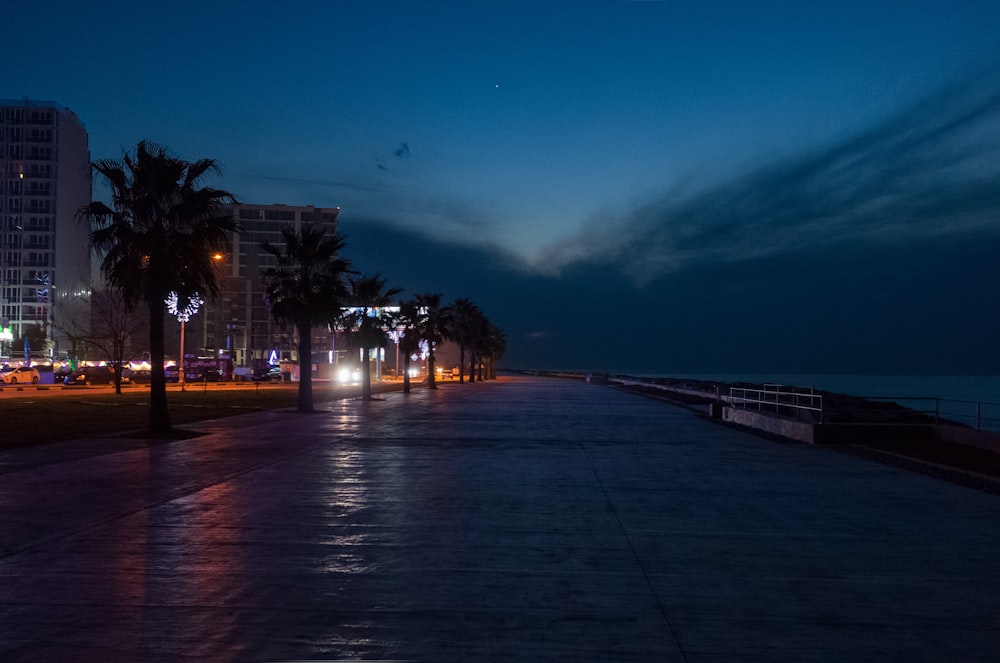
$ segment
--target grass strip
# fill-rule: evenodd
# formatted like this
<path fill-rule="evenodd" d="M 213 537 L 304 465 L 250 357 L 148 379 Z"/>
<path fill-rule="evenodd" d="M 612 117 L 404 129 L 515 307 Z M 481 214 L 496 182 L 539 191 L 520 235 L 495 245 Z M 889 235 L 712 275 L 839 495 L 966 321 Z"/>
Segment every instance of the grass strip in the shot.
<path fill-rule="evenodd" d="M 149 388 L 131 387 L 117 395 L 105 389 L 76 388 L 71 391 L 54 388 L 47 391 L 26 389 L 0 397 L 0 421 L 4 422 L 5 431 L 0 438 L 0 450 L 44 444 L 90 436 L 100 436 L 144 430 L 148 426 Z M 167 398 L 171 421 L 174 426 L 252 412 L 296 407 L 298 384 L 269 385 L 217 388 L 192 385 L 182 392 L 175 386 L 168 390 Z M 360 388 L 335 388 L 320 384 L 314 386 L 314 402 L 318 404 L 325 401 L 358 396 Z M 377 391 L 393 390 L 396 385 L 379 383 Z"/>

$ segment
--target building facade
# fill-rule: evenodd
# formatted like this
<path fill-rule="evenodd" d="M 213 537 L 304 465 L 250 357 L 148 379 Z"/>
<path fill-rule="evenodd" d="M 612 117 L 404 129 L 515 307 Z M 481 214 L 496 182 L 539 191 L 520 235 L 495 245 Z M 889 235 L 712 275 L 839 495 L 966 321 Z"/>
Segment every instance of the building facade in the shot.
<path fill-rule="evenodd" d="M 238 204 L 229 208 L 241 231 L 232 234 L 230 253 L 220 260 L 220 295 L 207 302 L 201 313 L 201 355 L 230 358 L 236 368 L 262 369 L 276 360 L 298 360 L 293 330 L 280 328 L 271 318 L 264 295 L 264 285 L 260 275 L 262 270 L 275 265 L 275 258 L 261 249 L 261 243 L 266 241 L 284 251 L 285 245 L 281 232 L 282 228 L 290 227 L 299 230 L 305 223 L 320 226 L 330 233 L 336 232 L 339 208 L 320 208 L 308 206 Z M 330 334 L 321 328 L 314 331 L 313 347 L 320 353 L 331 344 Z M 198 321 L 194 319 L 187 329 L 196 328 Z"/>
<path fill-rule="evenodd" d="M 276 258 L 260 248 L 264 240 L 284 251 L 286 246 L 280 230 L 289 227 L 300 230 L 304 224 L 318 225 L 331 234 L 338 231 L 339 208 L 320 208 L 309 206 L 238 204 L 228 208 L 241 229 L 231 235 L 231 252 L 219 258 L 220 294 L 206 301 L 199 312 L 186 323 L 186 354 L 189 362 L 197 356 L 207 360 L 229 359 L 237 372 L 263 371 L 276 364 L 300 363 L 294 329 L 280 327 L 272 320 L 265 298 L 264 285 L 260 275 L 264 268 L 276 266 Z M 321 326 L 313 329 L 311 363 L 316 377 L 336 378 L 338 366 L 360 370 L 360 350 L 352 345 L 343 331 L 336 332 Z M 399 355 L 398 338 L 393 338 L 377 359 L 373 359 L 372 375 L 378 377 L 399 375 L 404 361 Z M 458 370 L 458 348 L 452 342 L 443 342 L 436 349 L 438 371 Z M 422 377 L 426 371 L 426 357 L 415 356 L 411 367 Z"/>
<path fill-rule="evenodd" d="M 10 340 L 28 335 L 32 327 L 41 327 L 47 340 L 46 348 L 31 348 L 33 356 L 57 357 L 71 351 L 71 338 L 85 334 L 89 324 L 88 301 L 91 264 L 87 224 L 77 221 L 77 211 L 91 200 L 90 156 L 86 129 L 73 112 L 53 102 L 24 100 L 0 100 L 0 328 L 6 330 L 0 344 L 0 354 L 18 355 L 24 348 L 12 348 Z"/>

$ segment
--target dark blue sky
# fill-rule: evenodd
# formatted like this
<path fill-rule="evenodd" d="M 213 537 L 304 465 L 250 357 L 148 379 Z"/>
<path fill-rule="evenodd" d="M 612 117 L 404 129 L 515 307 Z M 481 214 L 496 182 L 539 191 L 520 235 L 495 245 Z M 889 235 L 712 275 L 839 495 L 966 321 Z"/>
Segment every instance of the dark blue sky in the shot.
<path fill-rule="evenodd" d="M 247 202 L 339 206 L 350 258 L 367 271 L 381 270 L 408 293 L 430 290 L 475 300 L 508 334 L 508 366 L 703 371 L 1000 372 L 1000 171 L 1000 2 L 694 2 L 668 1 L 488 2 L 124 2 L 60 2 L 15 4 L 5 10 L 5 51 L 15 56 L 2 77 L 3 97 L 53 100 L 74 109 L 88 128 L 93 158 L 115 157 L 142 138 L 153 139 L 184 158 L 215 157 L 225 169 L 220 183 Z"/>

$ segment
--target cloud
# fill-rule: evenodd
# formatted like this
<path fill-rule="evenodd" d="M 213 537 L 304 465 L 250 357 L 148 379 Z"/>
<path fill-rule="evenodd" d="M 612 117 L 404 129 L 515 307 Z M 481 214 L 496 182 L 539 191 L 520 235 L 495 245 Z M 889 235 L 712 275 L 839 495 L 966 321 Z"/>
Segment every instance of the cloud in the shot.
<path fill-rule="evenodd" d="M 822 373 L 827 372 L 996 372 L 1000 367 L 995 345 L 1000 289 L 995 251 L 1000 217 L 1000 87 L 956 85 L 850 137 L 744 170 L 741 175 L 694 190 L 686 183 L 647 200 L 551 251 L 546 269 L 527 270 L 508 252 L 483 240 L 494 220 L 464 202 L 420 195 L 389 197 L 377 214 L 342 216 L 349 256 L 362 271 L 380 271 L 408 293 L 433 291 L 473 299 L 508 334 L 507 367 L 686 372 Z"/>
<path fill-rule="evenodd" d="M 351 226 L 390 227 L 404 233 L 411 233 L 438 244 L 485 251 L 512 268 L 523 270 L 529 269 L 519 255 L 505 247 L 493 237 L 493 230 L 503 222 L 494 211 L 481 209 L 476 203 L 453 197 L 432 195 L 425 192 L 387 191 L 380 197 L 378 210 L 350 211 L 341 214 L 341 219 Z"/>
<path fill-rule="evenodd" d="M 618 263 L 637 284 L 703 263 L 747 261 L 809 248 L 867 244 L 891 245 L 921 238 L 961 234 L 973 231 L 997 232 L 1000 206 L 1000 87 L 967 82 L 946 89 L 877 125 L 838 142 L 757 167 L 741 175 L 694 193 L 673 190 L 643 203 L 552 248 L 543 261 L 551 268 L 579 262 Z"/>
<path fill-rule="evenodd" d="M 995 339 L 1000 311 L 989 303 L 1000 297 L 995 245 L 969 236 L 944 243 L 929 237 L 883 248 L 872 244 L 831 252 L 822 247 L 739 261 L 691 264 L 687 269 L 666 273 L 641 286 L 626 278 L 618 263 L 579 262 L 566 266 L 558 279 L 512 267 L 508 254 L 490 247 L 461 245 L 376 219 L 347 216 L 340 220 L 347 239 L 346 255 L 361 272 L 380 272 L 407 297 L 420 292 L 442 292 L 446 301 L 459 297 L 471 298 L 509 336 L 505 366 L 527 368 L 691 372 L 816 372 L 977 372 L 993 374 L 1000 368 Z"/>

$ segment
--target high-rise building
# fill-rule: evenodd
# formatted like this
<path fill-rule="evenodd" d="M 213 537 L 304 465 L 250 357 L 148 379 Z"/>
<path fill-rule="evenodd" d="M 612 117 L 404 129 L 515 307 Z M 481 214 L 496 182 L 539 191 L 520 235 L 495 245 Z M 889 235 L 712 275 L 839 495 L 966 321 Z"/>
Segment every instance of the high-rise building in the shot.
<path fill-rule="evenodd" d="M 330 233 L 336 232 L 339 208 L 319 208 L 308 206 L 237 204 L 230 208 L 242 231 L 232 235 L 232 252 L 221 260 L 220 296 L 207 302 L 201 314 L 202 332 L 202 354 L 212 356 L 229 356 L 236 367 L 263 368 L 271 358 L 298 360 L 291 329 L 280 329 L 272 320 L 264 296 L 264 286 L 260 276 L 262 268 L 275 266 L 275 258 L 260 248 L 261 242 L 266 241 L 284 251 L 285 245 L 281 230 L 287 226 L 299 230 L 305 224 L 320 226 Z M 319 353 L 329 344 L 329 335 L 321 329 L 316 332 L 313 347 Z"/>
<path fill-rule="evenodd" d="M 24 100 L 0 100 L 0 326 L 7 330 L 0 344 L 0 354 L 19 355 L 23 348 L 11 348 L 10 339 L 29 335 L 32 327 L 40 327 L 48 341 L 45 348 L 31 348 L 33 355 L 57 356 L 71 351 L 71 337 L 84 335 L 89 325 L 88 300 L 91 266 L 87 224 L 78 220 L 77 211 L 91 201 L 90 158 L 87 131 L 73 112 L 55 102 Z"/>

